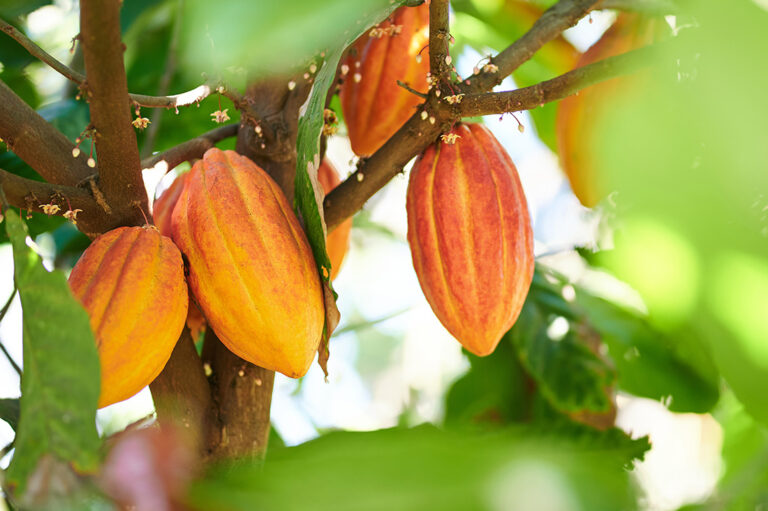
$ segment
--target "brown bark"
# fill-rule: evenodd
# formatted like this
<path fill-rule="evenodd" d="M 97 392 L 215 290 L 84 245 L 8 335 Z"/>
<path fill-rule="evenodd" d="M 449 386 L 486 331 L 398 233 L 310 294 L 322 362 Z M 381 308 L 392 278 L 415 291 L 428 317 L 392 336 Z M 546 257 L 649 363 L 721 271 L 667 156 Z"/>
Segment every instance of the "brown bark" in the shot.
<path fill-rule="evenodd" d="M 91 124 L 96 131 L 95 140 L 101 189 L 111 208 L 128 223 L 141 226 L 149 216 L 148 202 L 142 179 L 140 161 L 135 130 L 132 124 L 126 74 L 123 59 L 124 46 L 121 40 L 120 21 L 121 2 L 117 0 L 82 0 L 80 4 L 81 39 L 87 78 L 85 94 L 89 102 Z"/>

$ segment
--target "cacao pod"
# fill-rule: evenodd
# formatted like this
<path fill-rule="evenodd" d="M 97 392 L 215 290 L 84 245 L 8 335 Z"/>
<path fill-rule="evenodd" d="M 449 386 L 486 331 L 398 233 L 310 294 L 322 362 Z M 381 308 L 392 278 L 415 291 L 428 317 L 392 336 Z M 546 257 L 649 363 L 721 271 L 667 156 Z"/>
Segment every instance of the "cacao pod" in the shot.
<path fill-rule="evenodd" d="M 458 137 L 454 144 L 438 143 L 430 146 L 417 159 L 411 171 L 407 193 L 408 238 L 415 270 L 425 296 L 437 317 L 449 332 L 469 351 L 480 356 L 489 355 L 519 315 L 532 280 L 534 266 L 532 230 L 526 201 L 516 169 L 508 154 L 487 128 L 479 124 L 460 124 L 450 132 Z"/>
<path fill-rule="evenodd" d="M 408 84 L 415 90 L 426 93 L 428 89 L 427 76 L 429 70 L 428 53 L 424 48 L 428 45 L 429 6 L 427 2 L 417 7 L 399 7 L 390 18 L 371 30 L 354 44 L 345 62 L 349 70 L 341 86 L 340 95 L 342 109 L 352 149 L 357 155 L 364 156 L 372 154 L 401 127 L 423 100 L 398 85 L 398 80 Z"/>
<path fill-rule="evenodd" d="M 181 253 L 170 239 L 162 235 L 153 227 L 140 227 L 123 227 L 112 230 L 95 239 L 85 251 L 70 274 L 69 283 L 74 294 L 88 312 L 92 329 L 95 335 L 101 366 L 101 390 L 99 408 L 129 398 L 153 381 L 166 364 L 181 333 L 187 313 L 188 299 Z"/>
<path fill-rule="evenodd" d="M 234 152 L 211 148 L 192 168 L 172 215 L 173 239 L 187 258 L 189 265 L 189 286 L 212 328 L 225 346 L 239 357 L 265 368 L 278 371 L 290 377 L 300 377 L 306 373 L 318 347 L 324 324 L 324 304 L 320 280 L 308 241 L 287 200 L 278 186 L 263 170 L 249 159 Z"/>
<path fill-rule="evenodd" d="M 605 175 L 599 172 L 600 156 L 605 149 L 599 138 L 600 129 L 596 127 L 603 116 L 614 109 L 638 87 L 642 86 L 644 76 L 632 75 L 612 79 L 592 86 L 562 100 L 559 105 L 556 121 L 557 144 L 562 166 L 575 195 L 584 206 L 593 207 L 611 191 Z M 600 39 L 584 53 L 577 63 L 578 68 L 603 59 L 633 50 L 653 42 L 659 27 L 654 20 L 636 14 L 622 13 Z"/>
<path fill-rule="evenodd" d="M 187 179 L 189 173 L 187 172 L 179 175 L 165 191 L 154 201 L 153 208 L 153 216 L 155 224 L 161 234 L 168 237 L 172 237 L 171 226 L 172 213 Z M 206 327 L 206 320 L 202 312 L 199 307 L 195 302 L 193 297 L 190 297 L 186 324 L 190 331 L 191 336 L 193 340 L 197 340 Z"/>
<path fill-rule="evenodd" d="M 330 277 L 332 280 L 336 278 L 349 247 L 349 243 L 353 219 L 349 218 L 328 234 L 326 241 L 326 247 L 331 264 L 331 273 Z M 340 184 L 341 180 L 336 170 L 328 159 L 324 159 L 318 170 L 318 180 L 325 194 L 329 193 L 333 189 Z"/>

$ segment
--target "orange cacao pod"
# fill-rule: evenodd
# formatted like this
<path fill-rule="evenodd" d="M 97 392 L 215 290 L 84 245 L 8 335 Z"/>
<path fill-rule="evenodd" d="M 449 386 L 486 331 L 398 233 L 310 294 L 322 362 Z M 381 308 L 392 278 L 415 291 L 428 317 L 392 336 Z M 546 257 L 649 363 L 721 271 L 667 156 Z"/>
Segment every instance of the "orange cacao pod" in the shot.
<path fill-rule="evenodd" d="M 121 227 L 108 232 L 94 240 L 71 271 L 69 282 L 72 291 L 88 312 L 92 329 L 95 335 L 101 364 L 101 390 L 99 408 L 129 398 L 153 381 L 166 364 L 181 333 L 187 313 L 188 299 L 181 254 L 173 242 L 152 227 Z"/>
<path fill-rule="evenodd" d="M 428 27 L 429 7 L 427 2 L 419 6 L 398 8 L 391 17 L 370 31 L 355 43 L 346 62 L 349 70 L 341 87 L 340 94 L 341 105 L 352 149 L 358 156 L 370 155 L 395 133 L 415 111 L 415 107 L 423 101 L 397 84 L 398 80 L 408 84 L 414 89 L 426 93 L 428 89 L 427 76 L 429 70 L 428 53 L 424 48 L 428 45 Z"/>
<path fill-rule="evenodd" d="M 637 74 L 601 82 L 562 100 L 559 105 L 556 121 L 557 144 L 562 166 L 575 195 L 584 206 L 593 207 L 610 192 L 610 186 L 605 177 L 598 172 L 600 156 L 606 147 L 599 140 L 599 131 L 596 127 L 600 119 L 633 93 L 634 89 L 642 85 L 643 78 Z M 584 53 L 577 63 L 578 68 L 609 57 L 624 53 L 651 43 L 658 28 L 654 21 L 636 14 L 622 13 L 600 39 Z"/>
<path fill-rule="evenodd" d="M 341 265 L 348 250 L 353 219 L 349 218 L 328 234 L 326 241 L 326 247 L 331 264 L 331 279 L 335 279 L 340 269 Z M 318 170 L 318 180 L 325 194 L 329 192 L 342 182 L 336 170 L 328 159 L 324 159 Z"/>
<path fill-rule="evenodd" d="M 189 286 L 213 330 L 228 349 L 245 360 L 292 377 L 300 377 L 306 373 L 318 347 L 324 323 L 324 305 L 320 280 L 308 241 L 285 196 L 271 178 L 251 160 L 234 152 L 212 148 L 193 166 L 172 215 L 173 238 L 189 262 Z"/>
<path fill-rule="evenodd" d="M 417 158 L 410 175 L 407 196 L 408 238 L 415 270 L 426 298 L 441 323 L 466 349 L 479 356 L 488 355 L 494 350 L 503 335 L 517 320 L 532 280 L 534 265 L 532 232 L 526 201 L 516 169 L 507 153 L 487 128 L 479 124 L 460 124 L 451 131 L 459 137 L 454 144 L 438 143 L 429 147 Z"/>

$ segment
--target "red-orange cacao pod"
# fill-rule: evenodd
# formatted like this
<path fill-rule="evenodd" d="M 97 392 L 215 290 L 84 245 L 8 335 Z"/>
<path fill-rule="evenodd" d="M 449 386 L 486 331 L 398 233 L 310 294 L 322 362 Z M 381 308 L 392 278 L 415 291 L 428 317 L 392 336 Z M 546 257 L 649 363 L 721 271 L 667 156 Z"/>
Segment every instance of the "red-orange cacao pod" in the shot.
<path fill-rule="evenodd" d="M 426 298 L 441 323 L 466 349 L 479 356 L 489 355 L 494 350 L 501 338 L 517 319 L 529 289 L 534 269 L 533 238 L 527 204 L 515 166 L 504 149 L 487 128 L 480 124 L 460 124 L 450 132 L 458 136 L 454 144 L 437 143 L 429 147 L 417 159 L 410 174 L 407 197 L 408 238 L 415 270 Z"/>
<path fill-rule="evenodd" d="M 395 133 L 415 111 L 415 107 L 421 103 L 422 99 L 399 86 L 397 80 L 408 84 L 415 90 L 426 93 L 428 89 L 427 78 L 429 63 L 427 46 L 428 42 L 429 7 L 428 2 L 416 7 L 400 7 L 386 20 L 356 42 L 345 62 L 349 69 L 340 90 L 341 105 L 352 149 L 359 156 L 370 155 Z"/>
<path fill-rule="evenodd" d="M 166 364 L 181 333 L 187 313 L 188 299 L 181 253 L 170 239 L 162 235 L 153 227 L 119 227 L 95 239 L 85 251 L 70 274 L 69 283 L 74 294 L 88 312 L 97 344 L 101 366 L 101 390 L 99 408 L 129 398 L 153 381 Z"/>
<path fill-rule="evenodd" d="M 601 82 L 562 100 L 559 105 L 556 121 L 557 144 L 562 166 L 575 195 L 584 206 L 593 207 L 612 190 L 607 176 L 599 172 L 601 155 L 606 149 L 600 138 L 599 121 L 633 93 L 648 77 L 636 74 Z M 636 14 L 622 13 L 600 39 L 584 53 L 577 63 L 578 68 L 652 43 L 659 31 L 659 22 Z"/>
<path fill-rule="evenodd" d="M 189 175 L 187 172 L 177 176 L 170 186 L 154 201 L 153 208 L 153 214 L 154 222 L 162 235 L 172 237 L 171 223 L 172 213 Z M 189 305 L 186 324 L 190 331 L 191 336 L 193 340 L 197 340 L 206 328 L 206 320 L 202 312 L 196 303 L 191 299 Z"/>
<path fill-rule="evenodd" d="M 187 258 L 189 265 L 188 285 L 212 328 L 225 346 L 239 357 L 265 368 L 278 371 L 290 377 L 301 377 L 308 370 L 319 344 L 324 323 L 324 305 L 320 280 L 308 241 L 286 198 L 273 180 L 251 160 L 234 152 L 212 148 L 193 166 L 172 215 L 173 239 Z"/>
<path fill-rule="evenodd" d="M 339 225 L 333 231 L 329 233 L 326 239 L 326 247 L 331 264 L 331 279 L 335 279 L 339 272 L 340 268 L 348 250 L 353 219 L 349 218 Z M 324 193 L 327 194 L 340 184 L 341 180 L 336 170 L 326 157 L 321 164 L 318 170 L 318 180 L 323 189 Z"/>

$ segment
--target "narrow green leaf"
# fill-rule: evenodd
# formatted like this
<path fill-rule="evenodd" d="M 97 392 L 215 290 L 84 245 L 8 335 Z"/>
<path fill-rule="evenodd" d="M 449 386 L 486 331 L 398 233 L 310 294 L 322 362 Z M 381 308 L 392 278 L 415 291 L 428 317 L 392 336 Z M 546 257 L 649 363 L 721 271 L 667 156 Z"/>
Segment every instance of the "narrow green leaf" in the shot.
<path fill-rule="evenodd" d="M 629 510 L 635 508 L 633 491 L 625 465 L 648 449 L 647 439 L 633 440 L 623 434 L 590 432 L 588 428 L 544 431 L 539 427 L 508 428 L 492 432 L 462 431 L 444 432 L 429 425 L 411 429 L 398 428 L 368 432 L 334 432 L 300 446 L 276 450 L 263 466 L 259 460 L 248 460 L 215 469 L 206 479 L 194 485 L 188 502 L 198 510 L 269 510 L 358 511 L 427 510 L 458 511 L 518 509 L 521 502 L 540 503 L 545 492 L 552 509 Z"/>
<path fill-rule="evenodd" d="M 87 314 L 71 293 L 64 274 L 60 271 L 48 272 L 43 266 L 40 257 L 27 246 L 27 232 L 24 224 L 16 215 L 10 214 L 5 217 L 6 231 L 13 245 L 15 280 L 20 296 L 23 312 L 23 360 L 24 372 L 21 382 L 22 398 L 15 453 L 7 473 L 8 482 L 15 487 L 18 494 L 23 494 L 28 479 L 35 471 L 42 457 L 52 457 L 60 461 L 70 463 L 78 471 L 91 471 L 97 468 L 100 443 L 96 429 L 95 416 L 100 389 L 99 362 L 94 338 Z"/>
<path fill-rule="evenodd" d="M 313 186 L 317 186 L 316 174 L 320 164 L 320 139 L 324 121 L 323 112 L 327 93 L 335 77 L 335 72 L 344 49 L 372 25 L 382 20 L 403 2 L 395 2 L 383 7 L 369 10 L 359 21 L 356 29 L 348 34 L 339 45 L 327 51 L 324 61 L 320 64 L 304 115 L 299 118 L 297 141 L 297 169 L 295 181 L 295 205 L 304 220 L 308 236 L 320 274 L 328 281 L 331 267 L 325 246 L 324 221 L 320 212 L 316 197 L 322 197 L 322 192 L 316 196 Z"/>
<path fill-rule="evenodd" d="M 19 398 L 4 398 L 0 400 L 0 420 L 3 420 L 8 423 L 11 428 L 15 431 L 17 428 L 19 416 Z"/>

